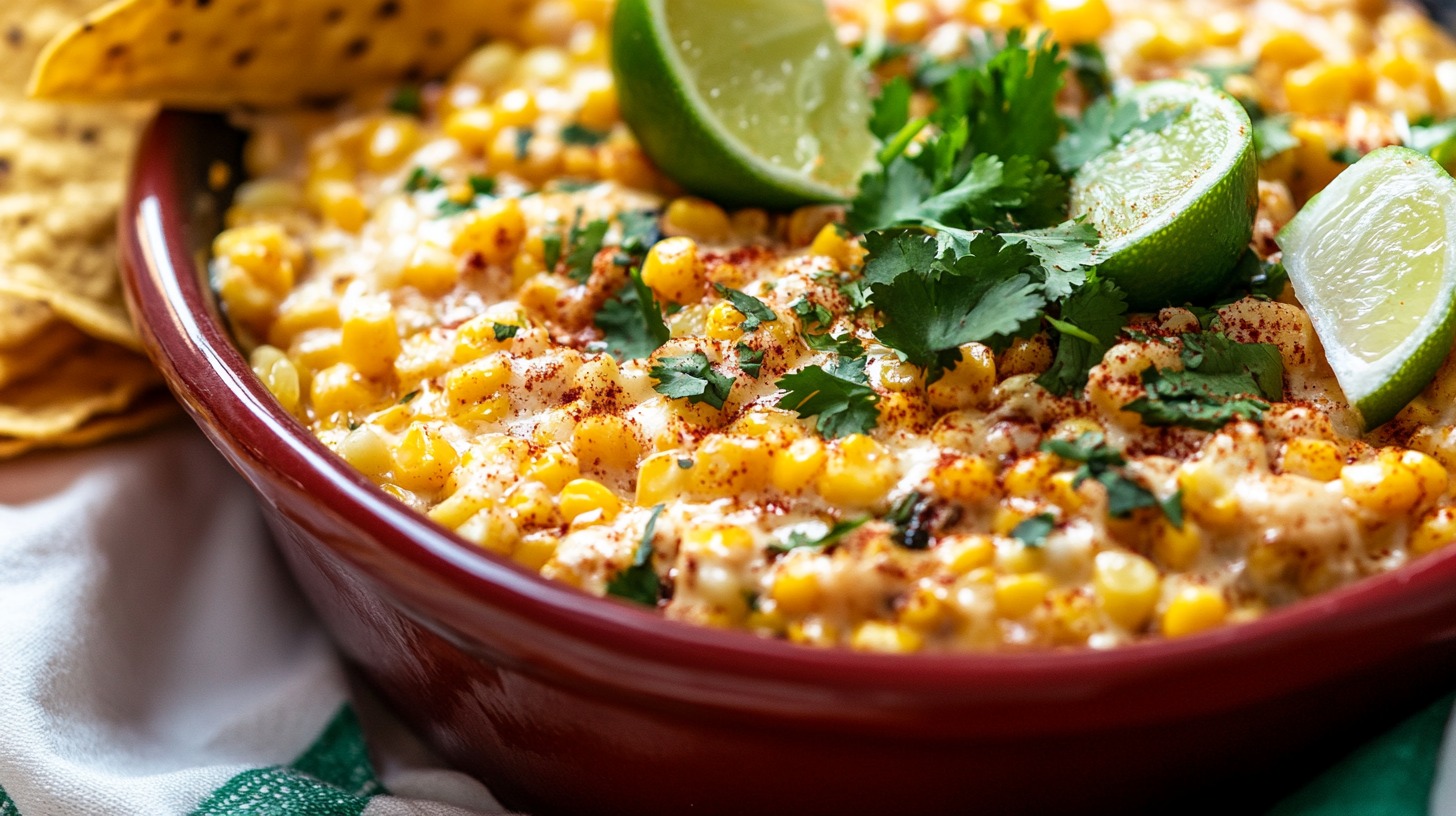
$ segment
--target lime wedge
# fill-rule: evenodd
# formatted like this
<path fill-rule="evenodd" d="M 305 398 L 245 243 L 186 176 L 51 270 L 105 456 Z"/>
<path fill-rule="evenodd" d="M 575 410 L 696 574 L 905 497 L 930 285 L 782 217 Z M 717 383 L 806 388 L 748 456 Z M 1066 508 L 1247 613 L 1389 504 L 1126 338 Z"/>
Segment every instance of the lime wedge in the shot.
<path fill-rule="evenodd" d="M 1164 81 L 1140 85 L 1118 102 L 1134 102 L 1145 120 L 1172 113 L 1170 121 L 1159 129 L 1136 129 L 1080 169 L 1071 183 L 1071 212 L 1076 217 L 1086 216 L 1104 239 L 1097 252 L 1101 274 L 1119 284 L 1128 293 L 1130 305 L 1140 310 L 1205 301 L 1223 290 L 1250 241 L 1257 207 L 1257 165 L 1249 117 L 1240 104 L 1225 93 L 1188 82 Z"/>
<path fill-rule="evenodd" d="M 1404 147 L 1388 147 L 1371 152 L 1341 174 L 1307 204 L 1277 237 L 1296 294 L 1309 316 L 1345 396 L 1358 411 L 1367 430 L 1387 422 L 1425 388 L 1451 350 L 1456 327 L 1456 181 L 1430 156 Z"/>
<path fill-rule="evenodd" d="M 861 175 L 871 166 L 878 146 L 867 125 L 871 109 L 862 78 L 835 36 L 822 0 L 736 0 L 722 3 L 697 0 L 620 0 L 613 21 L 612 61 L 623 117 L 651 159 L 674 180 L 690 190 L 726 204 L 784 207 L 851 198 Z"/>

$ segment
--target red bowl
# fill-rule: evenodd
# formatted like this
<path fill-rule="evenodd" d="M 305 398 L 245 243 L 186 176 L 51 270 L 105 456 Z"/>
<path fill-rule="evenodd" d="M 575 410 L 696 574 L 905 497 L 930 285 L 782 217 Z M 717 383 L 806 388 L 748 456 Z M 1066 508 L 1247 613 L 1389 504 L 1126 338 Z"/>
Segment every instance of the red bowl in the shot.
<path fill-rule="evenodd" d="M 271 398 L 231 342 L 206 281 L 204 258 L 230 191 L 209 187 L 219 161 L 237 169 L 241 137 L 216 116 L 164 111 L 145 135 L 121 221 L 125 285 L 147 348 L 179 399 L 226 458 L 253 485 L 285 558 L 346 657 L 406 722 L 454 765 L 484 781 L 504 804 L 538 813 L 707 814 L 1126 812 L 1155 807 L 1249 810 L 1379 724 L 1456 683 L 1456 549 L 1244 624 L 1182 639 L 1141 643 L 1109 651 L 1050 651 L 1010 655 L 888 656 L 809 648 L 668 621 L 626 603 L 588 596 L 480 550 L 396 502 L 338 459 Z"/>

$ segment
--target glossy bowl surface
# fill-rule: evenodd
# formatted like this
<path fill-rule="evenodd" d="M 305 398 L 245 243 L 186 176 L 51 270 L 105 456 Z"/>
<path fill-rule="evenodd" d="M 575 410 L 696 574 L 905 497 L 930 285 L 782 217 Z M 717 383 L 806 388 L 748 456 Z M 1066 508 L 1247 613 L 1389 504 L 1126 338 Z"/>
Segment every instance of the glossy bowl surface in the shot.
<path fill-rule="evenodd" d="M 220 161 L 236 170 L 241 137 L 216 116 L 164 111 L 145 136 L 121 222 L 125 285 L 148 350 L 197 424 L 255 489 L 287 562 L 349 661 L 403 718 L 454 765 L 482 779 L 506 804 L 536 813 L 708 814 L 1140 812 L 1145 809 L 1251 808 L 1380 723 L 1456 681 L 1456 550 L 1268 615 L 1256 622 L 1179 640 L 1143 643 L 1111 651 L 1052 651 L 1010 655 L 884 656 L 808 648 L 671 622 L 625 603 L 588 596 L 487 554 L 402 506 L 343 464 L 271 398 L 234 347 L 206 284 L 205 255 L 230 191 L 208 187 Z"/>

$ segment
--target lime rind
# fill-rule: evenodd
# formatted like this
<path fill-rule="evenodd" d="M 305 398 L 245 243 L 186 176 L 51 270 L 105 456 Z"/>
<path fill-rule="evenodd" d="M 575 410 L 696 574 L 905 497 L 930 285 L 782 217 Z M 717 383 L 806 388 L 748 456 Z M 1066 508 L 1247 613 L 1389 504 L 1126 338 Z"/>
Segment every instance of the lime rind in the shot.
<path fill-rule="evenodd" d="M 1325 349 L 1326 357 L 1347 399 L 1354 406 L 1367 430 L 1388 422 L 1429 383 L 1450 351 L 1456 331 L 1456 204 L 1456 182 L 1430 156 L 1402 147 L 1385 147 L 1367 154 L 1308 202 L 1277 238 L 1291 282 Z"/>

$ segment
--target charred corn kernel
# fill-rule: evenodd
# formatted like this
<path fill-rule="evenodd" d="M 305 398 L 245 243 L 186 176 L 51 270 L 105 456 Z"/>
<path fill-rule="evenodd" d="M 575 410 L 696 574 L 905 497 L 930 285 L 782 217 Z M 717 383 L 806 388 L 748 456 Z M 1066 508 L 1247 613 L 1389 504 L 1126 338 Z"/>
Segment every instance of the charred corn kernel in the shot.
<path fill-rule="evenodd" d="M 1161 578 L 1156 567 L 1145 558 L 1133 553 L 1114 550 L 1108 550 L 1097 554 L 1094 561 L 1094 589 L 1099 605 L 1107 616 L 1123 628 L 1134 631 L 1141 629 L 1151 617 L 1158 600 L 1161 588 Z"/>
<path fill-rule="evenodd" d="M 494 113 L 489 107 L 479 106 L 456 110 L 445 119 L 444 128 L 446 135 L 458 142 L 464 151 L 477 155 L 483 155 L 494 141 L 500 129 Z"/>
<path fill-rule="evenodd" d="M 774 601 L 778 612 L 788 616 L 800 616 L 811 612 L 821 603 L 823 591 L 819 575 L 813 571 L 811 565 L 802 561 L 787 560 L 782 562 L 774 577 L 769 594 Z"/>
<path fill-rule="evenodd" d="M 768 445 L 760 439 L 741 436 L 713 435 L 700 445 L 689 475 L 692 490 L 699 495 L 716 497 L 737 495 L 742 493 L 763 490 L 767 485 L 773 456 Z"/>
<path fill-rule="evenodd" d="M 941 411 L 957 410 L 984 407 L 997 381 L 995 354 L 987 347 L 977 342 L 960 346 L 960 359 L 952 369 L 946 370 L 938 380 L 928 386 L 927 392 L 931 407 Z"/>
<path fill-rule="evenodd" d="M 1291 473 L 1326 482 L 1338 479 L 1345 462 L 1338 445 L 1327 440 L 1299 437 L 1290 440 L 1286 443 L 1282 459 L 1282 468 L 1285 473 Z"/>
<path fill-rule="evenodd" d="M 794 440 L 787 448 L 777 451 L 772 460 L 771 471 L 771 482 L 776 489 L 789 494 L 796 494 L 804 490 L 815 478 L 823 466 L 826 458 L 825 448 L 822 442 L 816 438 L 807 437 Z"/>
<path fill-rule="evenodd" d="M 365 376 L 380 377 L 392 371 L 395 360 L 400 355 L 401 347 L 396 320 L 393 313 L 385 303 L 370 303 L 357 308 L 345 318 L 342 325 L 341 352 L 344 360 Z"/>
<path fill-rule="evenodd" d="M 378 173 L 390 172 L 400 166 L 411 153 L 418 148 L 423 138 L 419 121 L 410 116 L 395 115 L 385 117 L 376 124 L 369 135 L 364 152 L 365 165 L 368 170 Z"/>
<path fill-rule="evenodd" d="M 516 485 L 507 498 L 507 506 L 515 517 L 519 525 L 530 527 L 553 526 L 556 520 L 556 509 L 553 499 L 554 493 L 550 488 L 538 481 L 526 481 Z"/>
<path fill-rule="evenodd" d="M 1076 44 L 1094 41 L 1109 29 L 1113 20 L 1104 0 L 1036 0 L 1037 19 L 1050 30 L 1055 38 L 1066 44 Z"/>
<path fill-rule="evenodd" d="M 689 486 L 687 472 L 693 465 L 693 460 L 685 457 L 680 452 L 665 452 L 652 455 L 645 459 L 639 467 L 635 500 L 638 505 L 650 506 L 665 502 L 677 497 L 688 490 Z M 687 464 L 688 468 L 682 467 L 683 463 Z"/>
<path fill-rule="evenodd" d="M 1154 544 L 1153 555 L 1170 570 L 1181 571 L 1191 568 L 1202 550 L 1202 536 L 1195 524 L 1187 519 L 1181 528 L 1174 526 L 1165 520 L 1159 530 L 1159 535 Z"/>
<path fill-rule="evenodd" d="M 589 479 L 577 479 L 568 483 L 562 490 L 559 497 L 559 509 L 564 518 L 570 523 L 589 513 L 600 512 L 600 520 L 610 520 L 620 511 L 621 503 L 612 491 L 600 483 Z"/>
<path fill-rule="evenodd" d="M 393 482 L 408 490 L 419 492 L 430 492 L 442 488 L 460 460 L 455 448 L 443 436 L 417 422 L 411 426 L 394 450 Z"/>
<path fill-rule="evenodd" d="M 995 470 L 980 456 L 967 456 L 941 465 L 931 472 L 930 479 L 937 495 L 950 500 L 962 503 L 979 503 L 994 498 L 997 491 Z"/>
<path fill-rule="evenodd" d="M 727 240 L 731 230 L 728 216 L 721 207 L 709 201 L 694 197 L 682 197 L 674 200 L 669 204 L 662 218 L 662 229 L 670 236 L 685 236 L 708 243 L 721 243 Z"/>
<path fill-rule="evenodd" d="M 526 233 L 526 224 L 517 199 L 500 199 L 483 209 L 470 212 L 461 217 L 461 222 L 450 249 L 458 256 L 478 254 L 491 264 L 504 264 L 510 261 L 520 247 Z"/>
<path fill-rule="evenodd" d="M 554 492 L 559 492 L 570 482 L 580 477 L 579 465 L 574 457 L 559 447 L 553 446 L 547 448 L 531 460 L 522 475 L 526 479 L 538 481 Z"/>
<path fill-rule="evenodd" d="M 993 539 L 984 535 L 956 536 L 943 544 L 937 550 L 946 568 L 957 575 L 968 575 L 970 571 L 989 566 L 995 557 L 996 551 Z"/>
<path fill-rule="evenodd" d="M 425 294 L 438 296 L 450 291 L 459 280 L 459 265 L 457 260 L 451 253 L 440 247 L 429 244 L 421 244 L 411 256 L 403 271 L 403 282 L 418 289 Z"/>
<path fill-rule="evenodd" d="M 326 221 L 338 228 L 348 232 L 358 232 L 368 219 L 368 210 L 358 189 L 352 183 L 341 181 L 324 181 L 313 187 L 313 199 L 319 215 Z"/>
<path fill-rule="evenodd" d="M 1274 63 L 1287 68 L 1293 68 L 1304 65 L 1320 57 L 1322 51 L 1301 32 L 1289 29 L 1275 32 L 1265 40 L 1260 49 L 1259 55 L 1261 60 Z"/>
<path fill-rule="evenodd" d="M 850 645 L 856 650 L 886 653 L 907 653 L 917 651 L 923 646 L 924 639 L 921 634 L 907 627 L 880 621 L 865 621 L 856 627 L 851 637 Z"/>
<path fill-rule="evenodd" d="M 1162 615 L 1161 622 L 1162 633 L 1168 637 L 1178 637 L 1203 631 L 1222 625 L 1228 616 L 1228 604 L 1217 590 L 1201 586 L 1185 586 L 1179 590 L 1169 602 Z"/>
<path fill-rule="evenodd" d="M 1431 503 L 1445 493 L 1449 477 L 1443 467 L 1431 457 L 1417 451 L 1386 448 L 1379 451 L 1375 460 L 1346 465 L 1339 475 L 1346 497 L 1358 506 L 1370 512 L 1391 516 L 1403 514 Z"/>
<path fill-rule="evenodd" d="M 893 455 L 878 442 L 862 434 L 853 434 L 841 440 L 836 447 L 827 457 L 816 483 L 820 495 L 829 503 L 845 507 L 867 508 L 882 504 L 898 478 L 898 464 Z"/>
<path fill-rule="evenodd" d="M 726 341 L 732 341 L 742 337 L 744 333 L 741 327 L 745 316 L 725 300 L 714 305 L 707 317 L 705 327 L 705 333 L 710 339 Z"/>
<path fill-rule="evenodd" d="M 1034 572 L 1023 574 L 1001 576 L 996 579 L 994 587 L 994 597 L 997 613 L 1003 617 L 1015 619 L 1024 617 L 1030 613 L 1045 599 L 1052 588 L 1052 581 L 1044 573 Z"/>
<path fill-rule="evenodd" d="M 819 232 L 811 244 L 809 250 L 811 254 L 831 258 L 840 270 L 854 269 L 861 265 L 865 252 L 856 239 L 840 224 L 826 224 Z"/>
<path fill-rule="evenodd" d="M 515 546 L 511 553 L 512 559 L 529 569 L 538 571 L 555 556 L 560 540 L 550 533 L 537 533 L 523 537 Z"/>
<path fill-rule="evenodd" d="M 697 244 L 690 238 L 680 236 L 665 239 L 655 244 L 649 252 L 642 268 L 642 280 L 660 298 L 667 301 L 684 304 L 694 302 L 702 297 L 707 272 L 699 256 Z"/>
<path fill-rule="evenodd" d="M 1448 506 L 1437 508 L 1429 512 L 1411 534 L 1408 546 L 1411 554 L 1418 556 L 1428 554 L 1444 547 L 1456 541 L 1456 509 Z"/>
<path fill-rule="evenodd" d="M 1287 105 L 1293 113 L 1316 116 L 1344 115 L 1354 101 L 1367 97 L 1371 91 L 1373 82 L 1370 70 L 1363 62 L 1334 62 L 1316 61 L 1291 71 L 1285 75 L 1283 84 Z"/>
<path fill-rule="evenodd" d="M 1035 452 L 1021 458 L 1004 474 L 1004 487 L 1009 496 L 1020 498 L 1029 498 L 1041 496 L 1050 492 L 1052 475 L 1061 468 L 1061 462 L 1055 455 L 1043 452 Z"/>
<path fill-rule="evenodd" d="M 1177 482 L 1183 493 L 1183 505 L 1190 515 L 1202 524 L 1217 527 L 1225 527 L 1236 521 L 1240 513 L 1238 501 L 1226 479 L 1205 459 L 1180 465 L 1177 474 Z"/>
<path fill-rule="evenodd" d="M 297 409 L 300 397 L 300 382 L 297 368 L 282 351 L 272 346 L 264 345 L 254 350 L 250 357 L 250 363 L 254 372 L 284 408 L 292 413 Z"/>
<path fill-rule="evenodd" d="M 315 373 L 310 384 L 310 396 L 314 410 L 321 418 L 337 414 L 360 413 L 378 401 L 377 391 L 348 363 L 338 363 Z"/>
<path fill-rule="evenodd" d="M 361 426 L 352 431 L 339 443 L 337 451 L 342 458 L 357 470 L 371 477 L 378 477 L 387 473 L 394 463 L 387 443 L 369 427 Z"/>
<path fill-rule="evenodd" d="M 446 378 L 446 395 L 451 413 L 467 413 L 478 404 L 498 395 L 501 389 L 509 382 L 512 372 L 508 359 L 503 354 L 497 353 L 465 364 L 451 371 Z"/>
<path fill-rule="evenodd" d="M 900 623 L 920 631 L 927 631 L 935 629 L 946 619 L 948 608 L 946 602 L 940 597 L 935 588 L 927 586 L 920 586 L 907 594 L 904 604 L 899 611 L 898 619 Z"/>
<path fill-rule="evenodd" d="M 578 423 L 572 434 L 573 447 L 578 461 L 589 470 L 624 470 L 634 468 L 642 453 L 642 444 L 633 425 L 625 419 L 613 414 L 593 414 L 585 417 Z"/>

